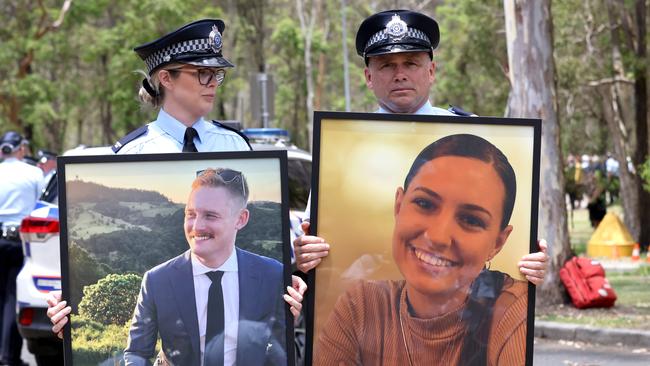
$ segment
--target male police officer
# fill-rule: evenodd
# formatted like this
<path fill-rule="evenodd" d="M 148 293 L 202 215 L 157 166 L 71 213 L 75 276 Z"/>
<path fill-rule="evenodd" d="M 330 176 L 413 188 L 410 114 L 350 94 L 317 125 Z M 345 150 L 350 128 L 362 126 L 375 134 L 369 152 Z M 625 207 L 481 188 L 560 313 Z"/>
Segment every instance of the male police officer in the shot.
<path fill-rule="evenodd" d="M 367 67 L 364 71 L 367 85 L 374 93 L 380 107 L 376 112 L 383 113 L 399 113 L 441 115 L 467 115 L 456 110 L 450 111 L 432 106 L 429 100 L 429 93 L 435 79 L 435 64 L 432 60 L 433 52 L 439 42 L 439 28 L 435 20 L 423 14 L 406 10 L 392 10 L 374 14 L 363 21 L 357 33 L 356 42 L 357 53 L 363 57 Z"/>
<path fill-rule="evenodd" d="M 2 180 L 0 187 L 0 222 L 2 227 L 0 242 L 0 310 L 2 314 L 0 345 L 0 364 L 13 365 L 22 365 L 20 358 L 22 343 L 22 339 L 17 329 L 16 322 L 16 278 L 23 262 L 22 248 L 18 230 L 22 219 L 33 210 L 43 187 L 43 174 L 41 170 L 22 161 L 25 156 L 27 141 L 18 132 L 10 131 L 5 133 L 0 141 L 0 149 L 4 160 L 0 165 L 0 176 Z"/>
<path fill-rule="evenodd" d="M 466 116 L 473 115 L 453 106 L 448 110 L 431 106 L 429 99 L 429 93 L 435 79 L 435 64 L 432 59 L 434 50 L 438 45 L 440 36 L 437 21 L 423 14 L 407 10 L 390 10 L 373 14 L 362 22 L 357 33 L 356 40 L 357 53 L 364 58 L 367 67 L 364 71 L 367 85 L 374 93 L 380 106 L 376 113 L 399 113 L 437 115 L 459 115 Z M 304 272 L 316 267 L 329 252 L 329 246 L 323 238 L 306 235 L 298 238 L 294 241 L 295 254 L 298 268 Z M 542 282 L 547 264 L 547 255 L 543 252 L 525 255 L 519 263 L 520 272 L 531 282 L 538 285 Z M 546 251 L 546 241 L 540 240 L 541 251 Z M 303 224 L 303 231 L 308 232 L 309 222 Z"/>

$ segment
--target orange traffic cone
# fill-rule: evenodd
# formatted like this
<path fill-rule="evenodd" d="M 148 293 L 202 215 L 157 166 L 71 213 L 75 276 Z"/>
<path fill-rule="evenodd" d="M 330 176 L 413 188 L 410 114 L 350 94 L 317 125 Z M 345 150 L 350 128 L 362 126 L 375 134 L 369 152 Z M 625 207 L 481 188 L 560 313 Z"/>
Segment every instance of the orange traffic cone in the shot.
<path fill-rule="evenodd" d="M 632 261 L 638 261 L 640 258 L 640 245 L 637 243 L 635 243 L 632 253 Z"/>

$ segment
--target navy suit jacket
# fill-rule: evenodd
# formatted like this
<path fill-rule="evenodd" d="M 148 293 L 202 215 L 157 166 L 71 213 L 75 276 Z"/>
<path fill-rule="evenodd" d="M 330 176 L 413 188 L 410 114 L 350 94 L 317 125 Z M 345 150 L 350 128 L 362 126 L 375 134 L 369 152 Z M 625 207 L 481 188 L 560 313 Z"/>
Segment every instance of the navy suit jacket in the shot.
<path fill-rule="evenodd" d="M 126 365 L 151 365 L 150 359 L 154 356 L 158 333 L 162 341 L 162 347 L 166 357 L 173 365 L 192 366 L 200 366 L 199 331 L 195 300 L 193 276 L 189 249 L 183 254 L 151 269 L 144 275 L 140 292 L 129 333 L 128 343 L 124 356 Z M 286 348 L 285 304 L 283 298 L 283 266 L 275 260 L 261 256 L 236 248 L 238 263 L 239 289 L 239 324 L 236 361 L 238 365 L 286 365 Z M 206 352 L 210 352 L 210 345 L 206 343 Z"/>

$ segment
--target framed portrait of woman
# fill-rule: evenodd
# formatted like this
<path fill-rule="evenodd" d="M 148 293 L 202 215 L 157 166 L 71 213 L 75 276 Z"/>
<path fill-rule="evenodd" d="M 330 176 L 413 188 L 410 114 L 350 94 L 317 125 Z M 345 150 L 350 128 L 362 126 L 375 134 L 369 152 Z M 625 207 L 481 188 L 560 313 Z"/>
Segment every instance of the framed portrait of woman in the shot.
<path fill-rule="evenodd" d="M 315 365 L 342 364 L 396 364 L 409 365 L 432 364 L 467 365 L 532 364 L 534 309 L 534 288 L 519 272 L 517 263 L 524 254 L 536 251 L 541 120 L 523 119 L 325 112 L 316 112 L 314 120 L 314 167 L 312 176 L 311 233 L 327 239 L 331 251 L 309 278 L 313 290 L 313 315 L 308 320 L 307 358 Z"/>
<path fill-rule="evenodd" d="M 69 326 L 64 327 L 65 365 L 149 364 L 164 365 L 192 365 L 225 363 L 294 365 L 293 318 L 282 296 L 291 279 L 287 170 L 286 151 L 232 152 L 83 156 L 61 157 L 58 162 L 63 297 L 72 307 Z"/>

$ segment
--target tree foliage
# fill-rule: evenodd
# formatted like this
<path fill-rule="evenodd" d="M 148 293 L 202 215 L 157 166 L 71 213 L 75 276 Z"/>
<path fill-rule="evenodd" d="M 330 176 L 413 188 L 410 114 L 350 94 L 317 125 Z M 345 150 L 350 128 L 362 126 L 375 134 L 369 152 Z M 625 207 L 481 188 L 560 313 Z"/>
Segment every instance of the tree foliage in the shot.
<path fill-rule="evenodd" d="M 140 286 L 142 280 L 141 276 L 134 274 L 111 274 L 101 279 L 97 283 L 84 287 L 84 296 L 79 306 L 79 313 L 81 316 L 105 325 L 123 325 L 131 319 L 136 303 Z"/>
<path fill-rule="evenodd" d="M 238 66 L 228 72 L 224 86 L 218 89 L 218 97 L 211 118 L 240 120 L 245 127 L 259 127 L 261 122 L 253 119 L 255 83 L 250 82 L 262 70 L 274 78 L 274 115 L 270 126 L 288 128 L 295 143 L 304 148 L 310 147 L 310 109 L 344 111 L 343 46 L 349 51 L 351 110 L 368 112 L 377 108 L 373 95 L 365 86 L 364 61 L 355 54 L 355 34 L 362 19 L 379 10 L 409 8 L 432 15 L 440 22 L 441 42 L 435 54 L 437 80 L 431 95 L 434 105 L 455 104 L 480 115 L 503 116 L 511 86 L 508 79 L 503 0 L 376 0 L 365 2 L 346 0 L 245 0 L 241 1 L 193 0 L 4 0 L 0 6 L 0 130 L 15 129 L 27 135 L 33 147 L 60 151 L 79 145 L 107 145 L 155 117 L 155 111 L 141 109 L 136 96 L 142 77 L 134 72 L 145 67 L 132 50 L 136 46 L 156 38 L 191 21 L 202 18 L 222 18 L 226 22 L 224 55 Z M 568 0 L 552 2 L 554 61 L 556 65 L 556 96 L 562 155 L 612 153 L 622 164 L 629 155 L 637 167 L 648 154 L 647 90 L 647 0 Z M 645 241 L 650 235 L 650 226 L 640 226 L 640 218 L 650 216 L 650 195 L 642 193 L 642 184 L 637 173 L 631 172 L 620 180 L 626 224 Z M 341 14 L 347 18 L 346 40 L 342 40 Z"/>

